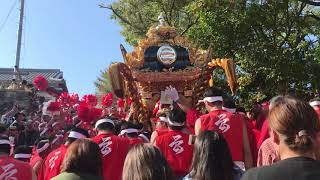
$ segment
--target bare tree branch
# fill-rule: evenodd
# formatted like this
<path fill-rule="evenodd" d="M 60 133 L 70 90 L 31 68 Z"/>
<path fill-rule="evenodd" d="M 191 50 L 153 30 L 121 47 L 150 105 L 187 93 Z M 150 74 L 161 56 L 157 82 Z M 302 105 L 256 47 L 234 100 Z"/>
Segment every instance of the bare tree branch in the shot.
<path fill-rule="evenodd" d="M 136 29 L 137 29 L 142 32 L 144 32 L 146 31 L 141 28 L 132 24 L 129 20 L 124 17 L 118 12 L 116 12 L 118 11 L 111 6 L 113 5 L 109 5 L 107 6 L 103 4 L 100 4 L 99 7 L 101 8 L 105 8 L 111 10 L 113 14 L 123 22 Z"/>
<path fill-rule="evenodd" d="M 170 14 L 170 23 L 172 20 L 173 9 L 175 4 L 173 3 L 176 1 L 172 1 L 172 3 L 169 14 Z"/>
<path fill-rule="evenodd" d="M 301 3 L 301 5 L 297 14 L 297 16 L 300 16 L 303 10 L 306 6 L 308 4 L 304 3 Z"/>
<path fill-rule="evenodd" d="M 315 19 L 316 20 L 320 21 L 320 16 L 318 16 L 311 12 L 311 14 L 307 15 L 306 16 L 306 17 L 310 17 Z"/>
<path fill-rule="evenodd" d="M 191 21 L 190 19 L 189 23 L 190 22 L 186 28 L 187 29 L 183 30 L 181 34 L 180 33 L 181 36 L 185 34 L 188 30 L 198 22 L 199 18 L 199 16 L 195 21 Z"/>
<path fill-rule="evenodd" d="M 320 2 L 316 2 L 313 0 L 300 0 L 300 1 L 310 5 L 316 6 L 320 6 Z"/>

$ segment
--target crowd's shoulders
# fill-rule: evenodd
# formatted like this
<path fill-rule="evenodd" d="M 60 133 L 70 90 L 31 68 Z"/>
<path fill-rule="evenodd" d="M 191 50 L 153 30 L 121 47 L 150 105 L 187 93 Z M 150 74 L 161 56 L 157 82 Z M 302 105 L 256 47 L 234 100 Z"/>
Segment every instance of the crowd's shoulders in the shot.
<path fill-rule="evenodd" d="M 7 156 L 0 156 L 0 163 L 3 162 L 12 162 L 20 165 L 24 167 L 28 167 L 30 165 L 28 163 L 14 159 L 14 158 Z"/>
<path fill-rule="evenodd" d="M 163 141 L 164 139 L 167 135 L 167 133 L 162 133 L 164 134 L 159 135 L 156 137 L 154 142 L 155 146 L 159 146 Z"/>
<path fill-rule="evenodd" d="M 234 178 L 233 180 L 240 180 L 244 173 L 244 171 L 239 168 L 239 167 L 235 165 L 234 168 L 234 173 L 235 171 Z M 191 177 L 191 173 L 187 174 L 182 180 L 192 180 L 193 178 Z"/>
<path fill-rule="evenodd" d="M 273 180 L 280 179 L 294 177 L 298 175 L 304 174 L 304 176 L 315 177 L 320 177 L 320 161 L 317 161 L 310 158 L 302 157 L 294 157 L 296 158 L 291 158 L 284 160 L 279 161 L 269 166 L 264 166 L 256 168 L 251 169 L 247 171 L 246 172 L 243 177 L 242 180 L 264 180 L 275 179 Z M 308 171 L 302 172 L 302 171 L 304 169 Z M 313 179 L 312 177 L 310 180 Z"/>
<path fill-rule="evenodd" d="M 203 114 L 198 117 L 198 121 L 200 119 L 201 120 L 202 119 L 206 119 L 204 118 L 210 117 L 210 113 L 206 113 L 208 114 Z"/>
<path fill-rule="evenodd" d="M 3 161 L 3 163 L 8 163 L 18 165 L 19 169 L 19 173 L 21 170 L 27 177 L 31 177 L 33 174 L 32 168 L 29 164 L 29 163 L 17 160 L 13 158 L 7 157 L 3 157 L 5 158 L 0 158 L 0 164 L 2 164 L 1 161 Z"/>
<path fill-rule="evenodd" d="M 66 151 L 67 149 L 67 148 L 64 144 L 62 145 L 56 149 L 50 152 L 47 157 L 46 160 L 46 162 L 49 162 L 52 157 L 55 156 L 58 151 Z"/>
<path fill-rule="evenodd" d="M 156 140 L 156 142 L 164 141 L 164 139 L 165 139 L 170 136 L 171 136 L 177 132 L 175 131 L 168 131 L 170 130 L 163 132 L 160 134 L 158 134 L 158 135 L 155 140 Z M 178 134 L 185 134 L 182 132 L 180 133 Z"/>
<path fill-rule="evenodd" d="M 271 168 L 268 166 L 261 166 L 263 167 L 254 168 L 250 169 L 244 173 L 241 179 L 242 180 L 260 180 L 269 179 L 269 175 L 267 178 L 265 175 L 266 174 L 270 174 L 273 170 L 273 168 Z"/>
<path fill-rule="evenodd" d="M 88 179 L 93 180 L 103 180 L 103 178 L 99 176 L 89 175 L 91 174 L 79 173 L 74 173 L 64 172 L 55 177 L 50 180 L 84 180 Z"/>
<path fill-rule="evenodd" d="M 29 163 L 17 160 L 13 158 L 10 158 L 12 162 L 17 163 L 15 164 L 19 164 L 20 167 L 27 169 L 32 169 Z"/>

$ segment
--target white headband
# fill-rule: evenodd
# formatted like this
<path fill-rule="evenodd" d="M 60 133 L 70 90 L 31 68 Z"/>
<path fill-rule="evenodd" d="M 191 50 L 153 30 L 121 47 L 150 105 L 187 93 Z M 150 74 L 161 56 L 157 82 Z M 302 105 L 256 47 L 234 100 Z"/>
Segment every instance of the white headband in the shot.
<path fill-rule="evenodd" d="M 73 131 L 71 131 L 68 136 L 70 138 L 77 138 L 75 139 L 88 138 L 86 136 L 80 133 Z"/>
<path fill-rule="evenodd" d="M 120 135 L 123 135 L 127 133 L 127 134 L 132 133 L 136 133 L 140 132 L 136 129 L 132 128 L 128 128 L 128 129 L 121 130 Z"/>
<path fill-rule="evenodd" d="M 44 146 L 38 149 L 36 149 L 37 153 L 39 154 L 47 149 L 50 145 L 51 144 L 48 143 L 44 144 Z"/>
<path fill-rule="evenodd" d="M 5 139 L 1 139 L 3 140 L 0 140 L 0 144 L 3 145 L 8 144 L 6 145 L 11 145 L 10 141 Z"/>
<path fill-rule="evenodd" d="M 74 126 L 79 127 L 82 123 L 82 121 L 81 121 Z"/>
<path fill-rule="evenodd" d="M 40 136 L 44 135 L 48 130 L 48 128 L 45 128 L 40 134 Z"/>
<path fill-rule="evenodd" d="M 97 121 L 95 125 L 95 129 L 97 129 L 98 126 L 103 123 L 110 123 L 114 126 L 115 126 L 114 122 L 112 120 L 108 119 L 101 119 Z"/>
<path fill-rule="evenodd" d="M 210 102 L 213 103 L 211 102 L 223 101 L 223 97 L 221 96 L 214 96 L 212 97 L 206 97 L 202 100 L 198 101 L 201 102 Z"/>
<path fill-rule="evenodd" d="M 236 108 L 230 108 L 222 107 L 222 109 L 229 112 L 234 113 L 236 112 Z"/>
<path fill-rule="evenodd" d="M 168 123 L 168 119 L 165 117 L 159 117 L 159 119 L 160 121 Z"/>
<path fill-rule="evenodd" d="M 39 129 L 41 126 L 46 126 L 46 123 L 44 121 L 42 124 L 41 122 L 38 126 Z"/>
<path fill-rule="evenodd" d="M 313 101 L 309 103 L 310 105 L 314 107 L 315 106 L 319 106 L 320 105 L 320 101 Z"/>
<path fill-rule="evenodd" d="M 139 137 L 140 137 L 146 141 L 146 142 L 150 142 L 150 141 L 144 134 L 140 134 Z"/>
<path fill-rule="evenodd" d="M 55 144 L 57 140 L 58 142 L 58 139 L 63 138 L 63 135 L 56 135 L 56 137 L 52 142 L 52 144 Z"/>
<path fill-rule="evenodd" d="M 173 126 L 184 126 L 185 123 L 184 122 L 182 123 L 173 122 L 169 119 L 171 118 L 167 118 L 169 124 Z"/>
<path fill-rule="evenodd" d="M 59 124 L 59 122 L 55 122 L 52 124 L 52 128 L 53 127 Z"/>
<path fill-rule="evenodd" d="M 15 154 L 14 157 L 16 159 L 27 159 L 31 158 L 32 155 L 30 154 L 24 154 L 20 153 L 22 154 Z"/>

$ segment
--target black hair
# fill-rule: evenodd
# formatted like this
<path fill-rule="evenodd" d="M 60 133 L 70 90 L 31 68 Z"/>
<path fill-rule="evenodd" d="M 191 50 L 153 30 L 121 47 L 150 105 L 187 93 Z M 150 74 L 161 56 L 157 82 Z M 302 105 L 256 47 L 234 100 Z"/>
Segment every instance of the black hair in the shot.
<path fill-rule="evenodd" d="M 137 129 L 140 131 L 142 131 L 144 129 L 144 125 L 142 123 L 139 123 L 135 124 Z"/>
<path fill-rule="evenodd" d="M 40 148 L 44 147 L 45 144 L 50 143 L 50 140 L 48 139 L 44 139 L 39 141 L 38 142 L 36 145 L 36 149 L 40 149 Z M 42 152 L 46 152 L 49 147 L 50 149 L 50 145 L 47 149 L 40 153 L 38 154 L 41 155 L 44 153 Z"/>
<path fill-rule="evenodd" d="M 99 124 L 96 129 L 99 131 L 114 131 L 115 126 L 113 124 L 106 122 Z"/>
<path fill-rule="evenodd" d="M 5 124 L 1 123 L 0 124 L 0 134 L 2 134 L 6 132 L 7 130 L 7 128 Z"/>
<path fill-rule="evenodd" d="M 21 146 L 17 146 L 14 150 L 14 154 L 32 154 L 32 148 L 29 146 L 23 145 L 19 145 Z M 29 157 L 28 159 L 30 159 Z"/>
<path fill-rule="evenodd" d="M 180 109 L 178 108 L 176 108 L 172 110 L 168 113 L 167 112 L 167 116 L 170 120 L 171 121 L 175 123 L 185 123 L 186 121 L 186 113 Z M 168 125 L 170 129 L 175 130 L 180 130 L 184 129 L 185 126 L 176 126 L 170 125 L 170 122 L 169 125 Z"/>
<path fill-rule="evenodd" d="M 203 96 L 206 97 L 223 96 L 221 95 L 223 95 L 222 90 L 217 88 L 212 87 L 210 88 L 205 92 Z"/>
<path fill-rule="evenodd" d="M 14 117 L 16 120 L 19 115 L 23 115 L 25 119 L 26 115 L 23 113 L 19 112 L 15 114 Z"/>
<path fill-rule="evenodd" d="M 231 99 L 226 99 L 225 101 L 224 99 L 223 106 L 223 107 L 232 109 L 236 109 L 236 106 L 233 100 Z"/>
<path fill-rule="evenodd" d="M 77 128 L 73 128 L 71 131 L 77 132 L 85 136 L 87 137 L 85 138 L 89 138 L 90 136 L 87 130 L 86 129 L 75 127 Z M 71 143 L 75 141 L 76 140 L 78 140 L 76 138 L 68 137 L 67 140 L 67 142 Z"/>
<path fill-rule="evenodd" d="M 11 146 L 8 144 L 0 144 L 0 153 L 4 153 L 9 155 L 10 154 Z M 9 142 L 9 140 L 8 136 L 2 135 L 0 136 L 0 140 L 8 140 Z"/>
<path fill-rule="evenodd" d="M 76 128 L 76 126 L 69 124 L 67 125 L 62 129 L 66 132 L 70 131 L 74 128 Z"/>
<path fill-rule="evenodd" d="M 42 136 L 37 139 L 36 140 L 34 143 L 34 146 L 38 146 L 36 145 L 41 141 L 45 140 L 49 140 L 51 139 L 47 136 Z"/>
<path fill-rule="evenodd" d="M 44 139 L 40 141 L 39 141 L 36 146 L 37 149 L 41 148 L 47 143 L 49 143 L 49 139 Z"/>
<path fill-rule="evenodd" d="M 238 107 L 236 110 L 236 112 L 241 112 L 246 113 L 246 111 L 244 107 Z"/>
<path fill-rule="evenodd" d="M 233 163 L 230 151 L 229 150 L 228 145 L 222 134 L 212 131 L 204 131 L 198 136 L 195 142 L 194 149 L 193 160 L 190 175 L 192 179 L 203 180 L 211 179 L 228 180 L 234 180 L 235 171 L 233 169 L 234 164 Z"/>

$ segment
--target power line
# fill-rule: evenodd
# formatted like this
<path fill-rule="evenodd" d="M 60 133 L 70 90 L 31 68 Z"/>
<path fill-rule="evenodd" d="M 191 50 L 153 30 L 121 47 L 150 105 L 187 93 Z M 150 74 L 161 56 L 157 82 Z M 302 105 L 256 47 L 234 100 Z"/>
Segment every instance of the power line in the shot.
<path fill-rule="evenodd" d="M 3 30 L 8 20 L 8 19 L 10 16 L 13 10 L 13 9 L 17 3 L 17 0 L 16 0 L 11 7 L 4 21 L 1 25 L 0 28 L 0 32 Z"/>

